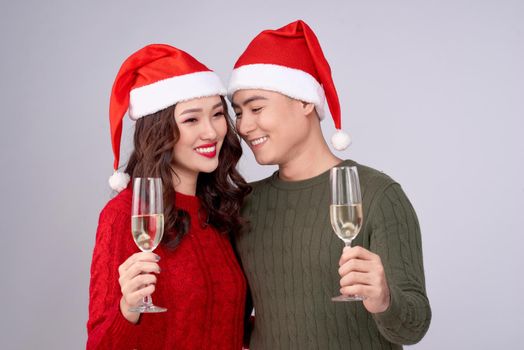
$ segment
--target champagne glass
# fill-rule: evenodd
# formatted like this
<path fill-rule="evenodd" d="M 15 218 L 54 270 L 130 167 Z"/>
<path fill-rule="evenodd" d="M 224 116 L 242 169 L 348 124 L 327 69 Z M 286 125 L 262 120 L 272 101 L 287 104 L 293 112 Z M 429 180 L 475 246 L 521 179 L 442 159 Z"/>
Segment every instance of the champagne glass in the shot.
<path fill-rule="evenodd" d="M 162 182 L 160 178 L 135 178 L 133 186 L 132 209 L 132 234 L 135 242 L 141 251 L 146 252 L 152 252 L 158 245 L 162 239 L 164 228 Z M 142 303 L 136 307 L 130 309 L 131 312 L 148 313 L 154 313 L 167 311 L 167 309 L 153 305 L 151 296 L 147 296 L 143 298 Z"/>
<path fill-rule="evenodd" d="M 341 167 L 335 167 L 330 170 L 331 193 L 330 218 L 333 229 L 337 235 L 344 243 L 346 247 L 351 246 L 351 242 L 359 233 L 363 220 L 362 202 L 359 179 L 357 169 L 355 166 L 350 167 L 345 166 Z M 347 296 L 341 295 L 332 298 L 332 301 L 359 301 L 364 299 L 360 296 L 354 295 Z"/>

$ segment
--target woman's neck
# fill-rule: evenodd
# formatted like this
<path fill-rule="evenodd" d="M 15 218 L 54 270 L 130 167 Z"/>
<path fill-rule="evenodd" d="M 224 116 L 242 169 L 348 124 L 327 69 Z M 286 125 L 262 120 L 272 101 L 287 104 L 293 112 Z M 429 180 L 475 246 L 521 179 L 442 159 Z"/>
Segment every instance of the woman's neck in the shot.
<path fill-rule="evenodd" d="M 197 184 L 198 174 L 192 173 L 185 171 L 177 169 L 176 174 L 172 174 L 172 178 L 175 191 L 186 195 L 195 196 L 196 194 L 196 190 Z"/>

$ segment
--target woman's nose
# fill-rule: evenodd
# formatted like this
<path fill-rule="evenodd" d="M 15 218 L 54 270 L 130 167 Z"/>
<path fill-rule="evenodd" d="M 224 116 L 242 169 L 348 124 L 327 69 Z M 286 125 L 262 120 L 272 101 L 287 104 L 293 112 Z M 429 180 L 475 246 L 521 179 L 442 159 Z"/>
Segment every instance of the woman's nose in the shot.
<path fill-rule="evenodd" d="M 212 140 L 216 139 L 217 135 L 217 131 L 215 125 L 210 121 L 206 121 L 203 125 L 203 129 L 201 135 L 202 139 Z"/>

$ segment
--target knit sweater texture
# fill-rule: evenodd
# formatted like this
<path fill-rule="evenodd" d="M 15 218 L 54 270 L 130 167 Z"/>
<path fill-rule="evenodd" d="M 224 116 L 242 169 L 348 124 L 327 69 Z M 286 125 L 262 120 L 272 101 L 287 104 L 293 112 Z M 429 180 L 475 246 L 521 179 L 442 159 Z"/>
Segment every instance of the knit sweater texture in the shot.
<path fill-rule="evenodd" d="M 362 302 L 332 302 L 331 297 L 339 295 L 340 281 L 338 270 L 343 243 L 332 230 L 329 214 L 330 197 L 329 184 L 329 171 L 308 180 L 289 182 L 280 180 L 277 172 L 270 177 L 252 184 L 253 192 L 248 198 L 243 213 L 250 222 L 250 228 L 237 239 L 236 245 L 250 288 L 255 311 L 255 322 L 250 344 L 251 350 L 306 349 L 402 349 L 402 344 L 412 344 L 418 342 L 426 332 L 430 324 L 431 312 L 425 288 L 420 230 L 415 211 L 398 183 L 379 171 L 345 160 L 342 165 L 357 166 L 361 183 L 364 219 L 362 229 L 352 245 L 359 245 L 379 255 L 383 263 L 391 295 L 391 304 L 387 310 L 378 314 L 371 314 L 364 307 Z"/>
<path fill-rule="evenodd" d="M 122 295 L 118 281 L 118 268 L 129 256 L 139 251 L 133 240 L 131 232 L 131 204 L 132 192 L 129 187 L 111 200 L 102 211 L 100 216 L 91 268 L 90 294 L 87 349 L 232 349 L 241 349 L 242 343 L 246 289 L 246 282 L 227 235 L 218 233 L 213 227 L 201 224 L 198 218 L 200 202 L 197 197 L 176 193 L 176 206 L 187 211 L 191 218 L 190 231 L 173 251 L 161 245 L 154 252 L 161 257 L 159 264 L 161 269 L 152 298 L 155 305 L 167 307 L 167 312 L 155 314 L 141 314 L 138 324 L 134 325 L 124 318 L 119 309 L 119 302 Z"/>

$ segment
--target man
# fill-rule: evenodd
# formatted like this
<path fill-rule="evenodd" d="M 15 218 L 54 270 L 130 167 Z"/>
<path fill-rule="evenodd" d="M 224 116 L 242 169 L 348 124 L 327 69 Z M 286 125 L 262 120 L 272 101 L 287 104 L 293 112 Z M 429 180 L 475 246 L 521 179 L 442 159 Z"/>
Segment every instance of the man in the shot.
<path fill-rule="evenodd" d="M 341 160 L 331 152 L 322 135 L 320 121 L 324 116 L 324 103 L 326 99 L 338 132 L 332 139 L 335 148 L 343 149 L 349 145 L 349 136 L 341 131 L 340 106 L 329 67 L 316 36 L 304 22 L 298 21 L 278 29 L 264 31 L 254 38 L 237 62 L 230 81 L 229 93 L 236 115 L 238 132 L 250 147 L 259 164 L 278 164 L 279 170 L 269 178 L 253 183 L 253 191 L 243 211 L 251 226 L 235 241 L 249 284 L 256 315 L 250 343 L 252 349 L 401 349 L 403 344 L 413 344 L 421 339 L 429 327 L 431 312 L 425 289 L 420 232 L 415 212 L 399 185 L 386 175 L 350 160 Z M 329 216 L 329 170 L 338 165 L 357 166 L 361 182 L 364 217 L 362 228 L 352 247 L 342 249 L 342 244 L 332 231 Z M 340 293 L 347 295 L 360 295 L 364 301 L 334 302 L 330 298 Z"/>

